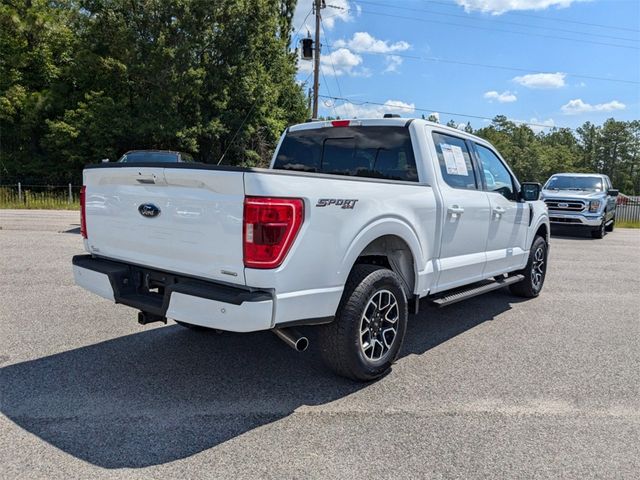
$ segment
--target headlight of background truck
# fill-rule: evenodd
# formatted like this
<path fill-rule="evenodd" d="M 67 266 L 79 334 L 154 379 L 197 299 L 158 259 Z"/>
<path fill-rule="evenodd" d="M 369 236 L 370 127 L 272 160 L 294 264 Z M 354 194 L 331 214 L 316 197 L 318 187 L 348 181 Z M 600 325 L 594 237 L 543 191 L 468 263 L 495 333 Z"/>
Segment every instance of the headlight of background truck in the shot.
<path fill-rule="evenodd" d="M 601 202 L 598 200 L 594 200 L 590 202 L 589 208 L 589 212 L 596 212 L 599 210 Z"/>

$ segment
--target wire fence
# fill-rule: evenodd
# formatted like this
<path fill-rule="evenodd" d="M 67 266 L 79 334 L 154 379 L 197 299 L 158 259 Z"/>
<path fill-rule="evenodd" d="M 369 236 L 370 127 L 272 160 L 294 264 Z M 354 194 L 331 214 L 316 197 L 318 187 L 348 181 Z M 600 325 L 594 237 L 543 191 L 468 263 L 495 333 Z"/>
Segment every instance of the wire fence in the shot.
<path fill-rule="evenodd" d="M 60 185 L 26 184 L 18 183 L 16 184 L 0 185 L 0 208 L 11 209 L 60 209 L 75 210 L 80 208 L 79 196 L 81 187 L 74 184 Z"/>
<path fill-rule="evenodd" d="M 628 222 L 640 222 L 640 196 L 633 196 L 619 195 L 617 199 L 616 218 L 617 221 Z"/>

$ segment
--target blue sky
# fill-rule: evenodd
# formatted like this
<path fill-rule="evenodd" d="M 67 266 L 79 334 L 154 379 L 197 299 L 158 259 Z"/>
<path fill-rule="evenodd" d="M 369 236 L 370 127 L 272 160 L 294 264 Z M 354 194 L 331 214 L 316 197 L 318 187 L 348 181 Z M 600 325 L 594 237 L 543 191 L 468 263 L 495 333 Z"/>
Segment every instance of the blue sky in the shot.
<path fill-rule="evenodd" d="M 323 10 L 321 94 L 343 97 L 350 101 L 321 99 L 320 115 L 360 116 L 379 116 L 386 111 L 415 117 L 437 111 L 443 124 L 452 118 L 461 124 L 470 121 L 475 128 L 488 124 L 486 120 L 464 116 L 493 117 L 501 113 L 512 119 L 538 124 L 574 128 L 588 120 L 598 124 L 611 117 L 621 120 L 640 119 L 640 0 L 409 0 L 401 1 L 369 0 L 365 1 L 325 0 L 328 6 Z M 302 37 L 313 31 L 312 0 L 299 0 L 294 22 Z M 300 60 L 298 79 L 312 85 L 311 63 Z M 486 66 L 461 65 L 452 62 L 482 64 Z M 358 104 L 366 101 L 387 105 Z"/>

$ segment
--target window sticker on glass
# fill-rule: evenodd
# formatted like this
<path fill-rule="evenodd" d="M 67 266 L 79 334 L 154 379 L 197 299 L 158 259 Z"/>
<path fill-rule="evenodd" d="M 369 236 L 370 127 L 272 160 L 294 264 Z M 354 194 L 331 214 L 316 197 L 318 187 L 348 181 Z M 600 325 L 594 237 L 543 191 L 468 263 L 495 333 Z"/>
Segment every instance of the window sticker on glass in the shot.
<path fill-rule="evenodd" d="M 466 162 L 461 147 L 454 145 L 451 146 L 457 169 L 457 175 L 468 176 L 468 172 Z"/>
<path fill-rule="evenodd" d="M 468 170 L 461 147 L 454 145 L 444 144 L 440 144 L 441 150 L 444 158 L 447 174 L 451 175 L 468 176 Z"/>
<path fill-rule="evenodd" d="M 452 146 L 448 144 L 441 144 L 440 146 L 444 158 L 447 174 L 454 175 L 459 175 L 457 166 L 455 158 L 452 150 Z"/>

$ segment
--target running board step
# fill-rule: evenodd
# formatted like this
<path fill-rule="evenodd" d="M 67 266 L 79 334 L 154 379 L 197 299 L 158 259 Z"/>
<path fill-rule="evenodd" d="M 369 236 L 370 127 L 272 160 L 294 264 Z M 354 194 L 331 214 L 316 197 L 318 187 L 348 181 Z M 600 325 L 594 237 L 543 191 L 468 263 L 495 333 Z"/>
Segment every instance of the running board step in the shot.
<path fill-rule="evenodd" d="M 487 281 L 473 288 L 459 289 L 449 292 L 440 297 L 433 298 L 431 302 L 437 306 L 442 307 L 450 305 L 466 299 L 470 298 L 520 282 L 526 278 L 521 274 L 505 277 L 499 277 L 498 279 Z"/>

